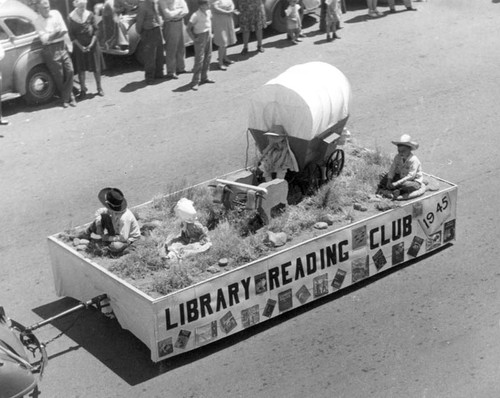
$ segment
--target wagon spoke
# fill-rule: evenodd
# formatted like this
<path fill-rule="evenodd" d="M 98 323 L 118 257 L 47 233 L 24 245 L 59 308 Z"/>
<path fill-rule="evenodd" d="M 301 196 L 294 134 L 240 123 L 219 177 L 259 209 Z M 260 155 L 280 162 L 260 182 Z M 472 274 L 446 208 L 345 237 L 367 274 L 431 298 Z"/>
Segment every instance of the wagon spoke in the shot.
<path fill-rule="evenodd" d="M 333 178 L 338 176 L 341 172 L 343 168 L 344 164 L 345 156 L 344 151 L 340 149 L 335 149 L 332 153 L 329 158 L 326 165 L 326 176 L 327 180 L 331 180 Z"/>

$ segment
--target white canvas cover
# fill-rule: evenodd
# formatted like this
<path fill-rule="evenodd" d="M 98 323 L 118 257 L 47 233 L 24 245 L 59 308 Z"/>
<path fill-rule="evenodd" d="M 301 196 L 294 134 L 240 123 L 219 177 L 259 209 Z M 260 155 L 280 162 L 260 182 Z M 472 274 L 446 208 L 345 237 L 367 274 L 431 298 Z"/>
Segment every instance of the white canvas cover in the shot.
<path fill-rule="evenodd" d="M 321 62 L 311 62 L 291 67 L 277 77 L 271 80 L 261 87 L 251 98 L 248 128 L 266 131 L 274 124 L 281 124 L 289 135 L 309 141 L 349 115 L 351 96 L 351 90 L 349 82 L 343 73 L 335 67 L 327 63 Z"/>

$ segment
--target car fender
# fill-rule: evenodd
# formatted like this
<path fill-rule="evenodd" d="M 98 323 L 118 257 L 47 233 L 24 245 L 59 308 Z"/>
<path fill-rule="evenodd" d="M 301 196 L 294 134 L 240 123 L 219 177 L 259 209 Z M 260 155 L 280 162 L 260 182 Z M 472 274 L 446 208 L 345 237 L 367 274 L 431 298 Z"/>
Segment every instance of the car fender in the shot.
<path fill-rule="evenodd" d="M 31 51 L 27 51 L 20 56 L 19 56 L 14 69 L 14 87 L 16 92 L 22 95 L 26 95 L 26 79 L 28 74 L 32 68 L 36 66 L 44 63 L 42 56 L 42 49 Z"/>

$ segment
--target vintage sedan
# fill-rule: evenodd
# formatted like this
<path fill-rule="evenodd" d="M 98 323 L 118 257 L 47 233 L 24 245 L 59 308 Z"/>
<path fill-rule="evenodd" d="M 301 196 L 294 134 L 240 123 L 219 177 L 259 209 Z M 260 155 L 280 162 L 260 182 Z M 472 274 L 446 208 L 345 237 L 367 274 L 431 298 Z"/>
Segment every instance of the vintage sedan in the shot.
<path fill-rule="evenodd" d="M 101 36 L 111 31 L 116 40 L 111 40 L 115 45 L 107 47 L 104 43 L 108 41 L 106 37 L 101 37 L 101 42 L 104 53 L 118 55 L 125 55 L 134 54 L 140 63 L 143 57 L 141 53 L 140 38 L 135 29 L 135 17 L 139 0 L 118 0 L 114 2 L 115 8 L 118 8 L 119 16 L 113 16 L 111 20 L 118 21 L 118 26 L 113 29 L 100 29 Z M 264 0 L 265 7 L 268 25 L 272 27 L 275 31 L 282 33 L 286 32 L 286 19 L 284 11 L 289 0 Z M 302 0 L 305 14 L 310 13 L 319 8 L 320 4 L 320 0 Z M 190 16 L 197 8 L 197 0 L 186 0 L 189 9 L 189 13 L 185 19 L 185 27 Z M 187 47 L 193 43 L 186 31 L 184 34 L 185 44 Z M 96 14 L 99 15 L 102 7 L 98 5 Z M 238 19 L 235 15 L 235 26 L 238 27 Z M 238 6 L 238 0 L 234 0 L 236 7 Z M 125 37 L 127 44 L 123 46 Z"/>
<path fill-rule="evenodd" d="M 4 49 L 5 57 L 0 63 L 2 75 L 1 94 L 2 101 L 22 96 L 28 104 L 42 104 L 50 101 L 55 93 L 56 87 L 54 81 L 42 59 L 42 45 L 34 24 L 37 15 L 31 8 L 16 0 L 0 0 L 0 43 Z"/>

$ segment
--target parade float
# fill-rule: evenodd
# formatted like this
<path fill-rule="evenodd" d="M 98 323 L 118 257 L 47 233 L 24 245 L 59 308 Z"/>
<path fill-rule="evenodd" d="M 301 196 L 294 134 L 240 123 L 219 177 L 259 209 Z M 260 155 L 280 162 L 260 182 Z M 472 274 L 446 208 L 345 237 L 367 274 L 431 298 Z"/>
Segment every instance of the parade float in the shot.
<path fill-rule="evenodd" d="M 192 284 L 162 295 L 152 295 L 114 272 L 97 257 L 90 257 L 65 238 L 64 232 L 52 235 L 48 239 L 56 292 L 60 296 L 68 296 L 85 303 L 100 295 L 106 295 L 113 313 L 120 325 L 131 332 L 150 349 L 152 361 L 157 362 L 189 351 L 234 334 L 380 274 L 426 255 L 455 241 L 457 185 L 426 173 L 426 185 L 434 187 L 417 197 L 391 202 L 389 206 L 359 214 L 343 223 L 334 223 L 310 233 L 264 252 L 263 256 L 242 264 L 221 263 L 217 272 Z M 238 209 L 239 215 L 251 210 L 261 215 L 263 229 L 272 224 L 277 210 L 293 206 L 291 202 L 307 202 L 312 194 L 339 179 L 348 157 L 342 148 L 348 138 L 346 127 L 351 99 L 351 90 L 348 80 L 337 68 L 325 63 L 315 62 L 292 67 L 257 90 L 250 101 L 248 131 L 261 155 L 276 137 L 284 138 L 286 151 L 292 159 L 286 176 L 274 175 L 266 179 L 252 166 L 219 177 L 196 186 L 211 191 L 213 206 Z M 168 257 L 164 259 L 167 268 L 181 270 L 185 263 Z M 175 193 L 176 200 L 192 192 L 194 187 L 187 187 Z M 139 214 L 153 205 L 149 202 L 133 208 Z M 201 263 L 206 256 L 194 257 L 190 260 Z M 212 244 L 208 252 L 216 250 L 216 242 Z M 277 125 L 283 133 L 276 132 Z"/>

